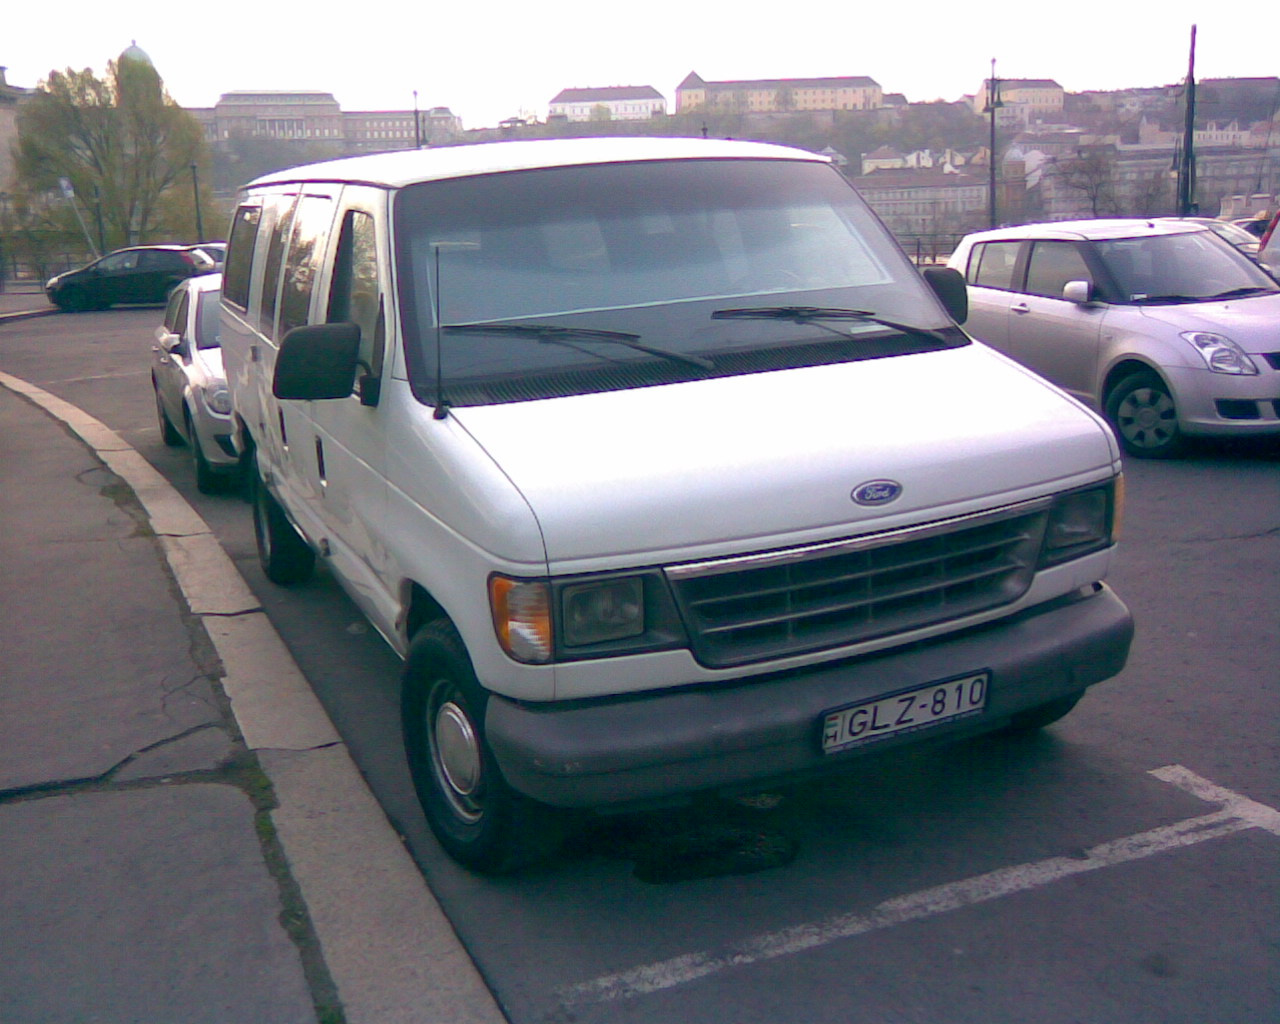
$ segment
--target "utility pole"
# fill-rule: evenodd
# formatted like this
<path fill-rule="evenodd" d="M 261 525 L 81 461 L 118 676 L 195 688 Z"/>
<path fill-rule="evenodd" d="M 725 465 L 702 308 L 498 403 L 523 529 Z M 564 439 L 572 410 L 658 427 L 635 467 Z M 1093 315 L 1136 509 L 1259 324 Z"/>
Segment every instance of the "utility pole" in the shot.
<path fill-rule="evenodd" d="M 1184 129 L 1180 157 L 1177 170 L 1178 195 L 1177 200 L 1178 215 L 1183 217 L 1192 216 L 1197 212 L 1194 200 L 1195 185 L 1194 129 L 1195 107 L 1195 83 L 1194 74 L 1196 31 L 1194 24 L 1191 28 L 1190 55 L 1185 94 L 1185 112 Z"/>
<path fill-rule="evenodd" d="M 190 168 L 192 176 L 194 201 L 196 218 L 197 236 L 196 241 L 204 240 L 205 236 L 203 226 L 198 177 L 198 168 L 196 162 L 191 162 Z"/>
<path fill-rule="evenodd" d="M 988 98 L 984 113 L 990 114 L 989 171 L 988 200 L 989 214 L 989 227 L 993 229 L 998 227 L 997 200 L 996 118 L 997 110 L 1003 106 L 999 93 L 999 85 L 995 70 L 995 58 L 991 60 L 991 73 L 988 84 Z"/>

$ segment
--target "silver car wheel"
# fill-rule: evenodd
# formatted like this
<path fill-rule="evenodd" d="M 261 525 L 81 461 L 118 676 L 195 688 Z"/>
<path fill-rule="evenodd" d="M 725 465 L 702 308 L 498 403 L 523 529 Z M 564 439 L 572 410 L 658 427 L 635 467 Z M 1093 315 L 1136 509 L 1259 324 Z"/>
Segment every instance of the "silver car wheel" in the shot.
<path fill-rule="evenodd" d="M 1177 436 L 1178 430 L 1176 411 L 1172 398 L 1163 390 L 1155 387 L 1144 387 L 1131 390 L 1116 407 L 1117 426 L 1124 438 L 1135 448 L 1160 448 L 1166 446 Z"/>

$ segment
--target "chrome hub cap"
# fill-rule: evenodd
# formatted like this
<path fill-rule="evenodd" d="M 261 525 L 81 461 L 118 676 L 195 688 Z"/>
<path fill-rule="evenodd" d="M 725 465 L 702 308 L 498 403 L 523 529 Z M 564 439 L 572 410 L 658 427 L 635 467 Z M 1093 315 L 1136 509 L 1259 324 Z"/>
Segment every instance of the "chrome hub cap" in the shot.
<path fill-rule="evenodd" d="M 463 709 L 452 701 L 445 701 L 435 711 L 432 732 L 432 750 L 434 766 L 443 792 L 458 815 L 471 823 L 480 818 L 483 809 L 477 797 L 482 772 L 479 741 L 471 722 Z"/>

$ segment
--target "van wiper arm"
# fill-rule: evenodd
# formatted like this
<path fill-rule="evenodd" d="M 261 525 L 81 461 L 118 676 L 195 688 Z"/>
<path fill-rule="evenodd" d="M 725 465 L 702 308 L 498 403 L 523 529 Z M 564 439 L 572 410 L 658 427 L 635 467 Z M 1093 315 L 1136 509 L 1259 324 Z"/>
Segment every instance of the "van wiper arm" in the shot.
<path fill-rule="evenodd" d="M 617 331 L 570 327 L 559 325 L 467 323 L 442 325 L 441 330 L 448 333 L 503 334 L 531 337 L 540 342 L 564 344 L 574 348 L 572 341 L 600 342 L 619 345 L 673 361 L 684 363 L 708 370 L 715 368 L 712 361 L 703 357 L 665 349 L 643 343 L 637 334 Z"/>
<path fill-rule="evenodd" d="M 723 309 L 715 311 L 711 314 L 712 319 L 774 319 L 825 327 L 842 336 L 848 337 L 847 333 L 826 326 L 822 321 L 849 320 L 876 324 L 905 334 L 923 337 L 945 344 L 947 339 L 938 332 L 931 329 L 905 324 L 879 316 L 871 311 L 833 307 L 791 306 L 766 306 Z"/>
<path fill-rule="evenodd" d="M 1237 298 L 1249 297 L 1266 294 L 1275 294 L 1275 289 L 1261 286 L 1245 286 L 1208 296 L 1203 297 L 1202 301 L 1216 301 Z"/>

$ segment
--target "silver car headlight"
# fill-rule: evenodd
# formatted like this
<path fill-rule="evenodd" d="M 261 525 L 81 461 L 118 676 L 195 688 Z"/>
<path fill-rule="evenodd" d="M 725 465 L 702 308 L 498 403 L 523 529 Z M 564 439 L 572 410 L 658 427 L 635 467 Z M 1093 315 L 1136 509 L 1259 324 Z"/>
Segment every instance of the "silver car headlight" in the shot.
<path fill-rule="evenodd" d="M 1225 336 L 1216 333 L 1195 331 L 1197 332 L 1183 332 L 1180 336 L 1194 347 L 1204 360 L 1208 369 L 1212 372 L 1239 375 L 1255 375 L 1259 373 L 1258 368 L 1240 346 Z"/>
<path fill-rule="evenodd" d="M 207 407 L 212 411 L 221 415 L 229 415 L 232 410 L 232 403 L 227 387 L 221 383 L 202 389 Z"/>

